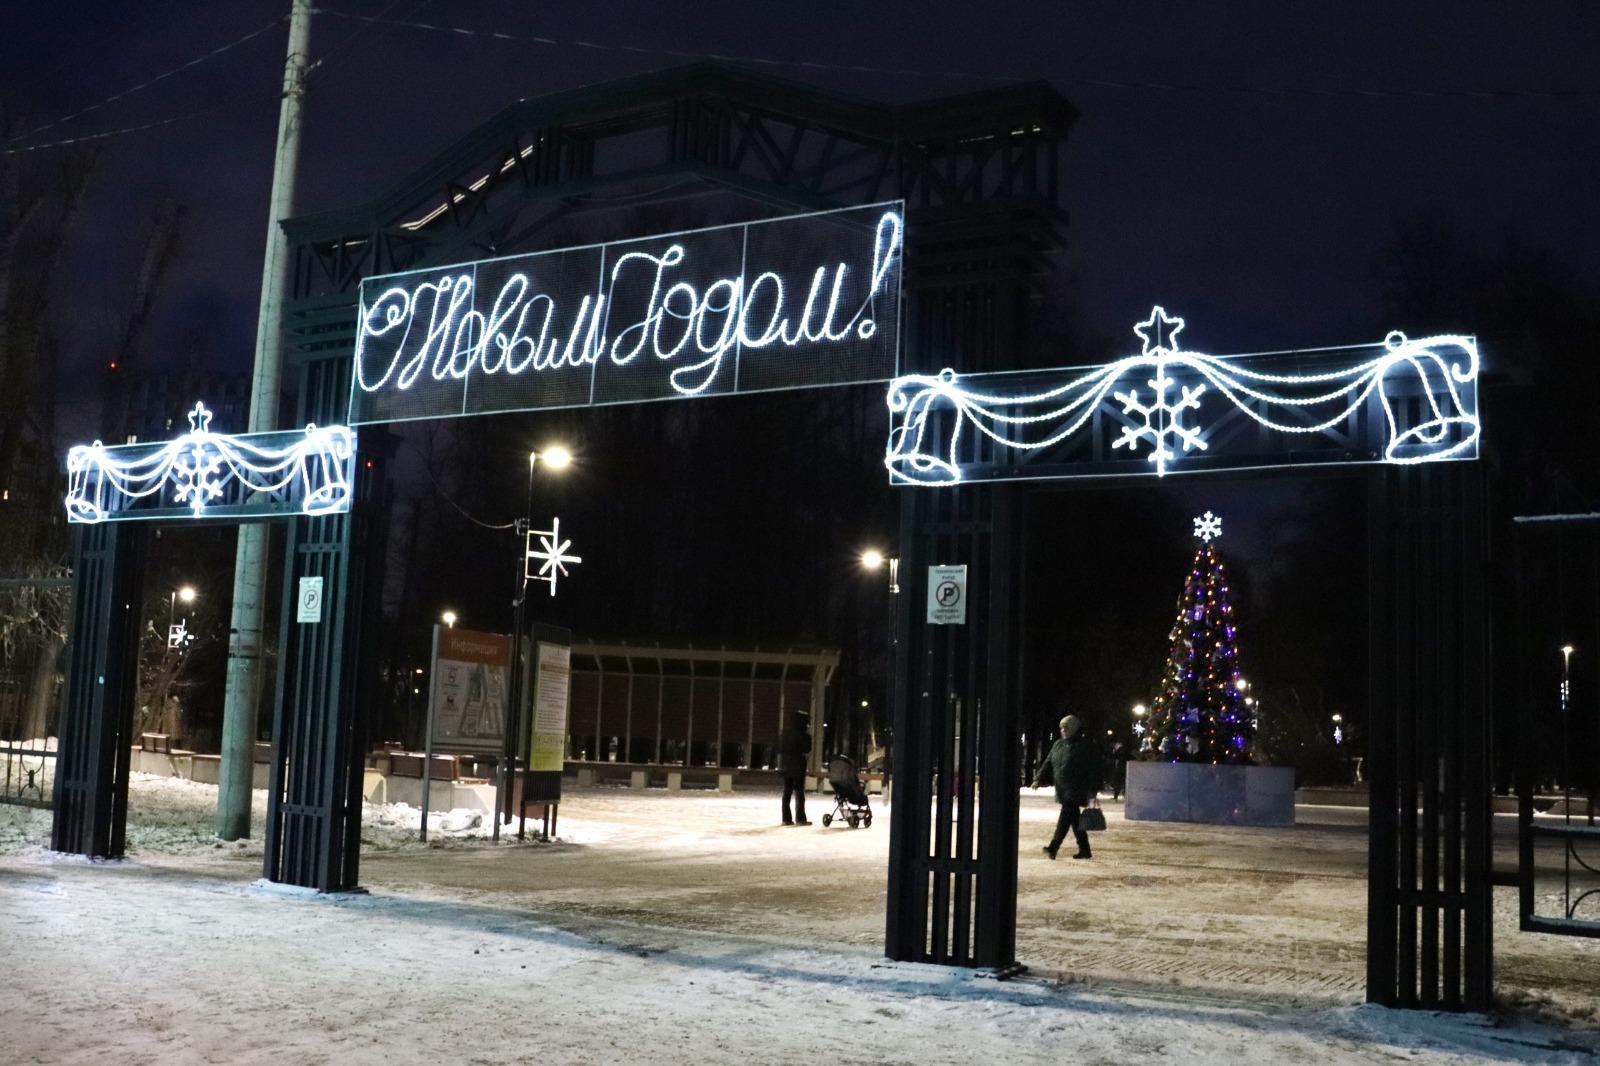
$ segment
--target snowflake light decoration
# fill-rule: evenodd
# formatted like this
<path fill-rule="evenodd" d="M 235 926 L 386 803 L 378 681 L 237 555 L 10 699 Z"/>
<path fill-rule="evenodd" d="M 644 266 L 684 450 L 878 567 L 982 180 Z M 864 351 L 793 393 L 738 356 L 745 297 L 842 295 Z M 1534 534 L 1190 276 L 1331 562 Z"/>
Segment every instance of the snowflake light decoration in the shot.
<path fill-rule="evenodd" d="M 561 540 L 559 529 L 559 517 L 553 519 L 551 531 L 529 531 L 527 538 L 525 576 L 527 580 L 549 582 L 551 597 L 556 594 L 558 576 L 567 576 L 566 563 L 578 564 L 582 562 L 581 558 L 567 553 L 573 544 L 571 540 Z M 537 572 L 531 572 L 531 565 L 536 560 L 541 562 Z M 534 550 L 533 537 L 539 537 L 540 550 Z"/>
<path fill-rule="evenodd" d="M 1199 396 L 1205 391 L 1206 385 L 1182 386 L 1176 400 L 1169 400 L 1168 391 L 1175 382 L 1166 373 L 1167 358 L 1177 352 L 1176 337 L 1185 324 L 1183 318 L 1168 316 L 1161 306 L 1152 308 L 1151 317 L 1133 328 L 1143 342 L 1142 356 L 1155 362 L 1155 376 L 1147 381 L 1154 395 L 1149 405 L 1140 401 L 1138 388 L 1113 394 L 1123 405 L 1123 414 L 1138 413 L 1144 420 L 1143 426 L 1124 427 L 1119 438 L 1113 442 L 1113 449 L 1125 447 L 1134 452 L 1140 439 L 1149 436 L 1153 446 L 1149 459 L 1156 464 L 1158 474 L 1165 474 L 1167 461 L 1178 457 L 1168 442 L 1181 443 L 1183 451 L 1207 448 L 1200 428 L 1183 424 L 1182 411 L 1200 408 Z"/>
<path fill-rule="evenodd" d="M 218 477 L 223 465 L 223 455 L 209 442 L 212 413 L 199 401 L 187 417 L 190 426 L 188 456 L 179 458 L 173 468 L 177 483 L 173 497 L 180 502 L 188 502 L 196 518 L 203 513 L 208 500 L 221 497 L 223 490 L 223 479 Z"/>
<path fill-rule="evenodd" d="M 1194 525 L 1194 535 L 1204 542 L 1208 543 L 1212 540 L 1220 537 L 1222 530 L 1222 522 L 1220 518 L 1208 510 L 1203 516 L 1193 519 Z"/>

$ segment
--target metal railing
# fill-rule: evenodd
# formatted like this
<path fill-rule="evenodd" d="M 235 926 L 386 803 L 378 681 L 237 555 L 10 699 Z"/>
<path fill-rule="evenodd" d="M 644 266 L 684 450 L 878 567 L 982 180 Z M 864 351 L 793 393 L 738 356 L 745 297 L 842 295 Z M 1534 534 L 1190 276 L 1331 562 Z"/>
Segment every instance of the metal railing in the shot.
<path fill-rule="evenodd" d="M 0 803 L 36 807 L 48 809 L 52 806 L 56 761 L 54 738 L 37 738 L 23 741 L 0 741 Z"/>

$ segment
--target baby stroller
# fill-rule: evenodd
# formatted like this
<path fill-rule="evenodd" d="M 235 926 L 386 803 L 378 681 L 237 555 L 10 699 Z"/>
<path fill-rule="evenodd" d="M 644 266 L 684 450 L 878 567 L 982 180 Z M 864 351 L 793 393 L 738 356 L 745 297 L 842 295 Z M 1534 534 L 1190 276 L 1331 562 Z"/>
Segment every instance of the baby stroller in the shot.
<path fill-rule="evenodd" d="M 829 762 L 828 771 L 829 783 L 835 796 L 835 807 L 833 812 L 823 815 L 821 820 L 823 827 L 828 827 L 836 817 L 844 820 L 852 830 L 859 826 L 870 827 L 873 818 L 867 794 L 851 760 L 842 756 L 837 756 Z"/>

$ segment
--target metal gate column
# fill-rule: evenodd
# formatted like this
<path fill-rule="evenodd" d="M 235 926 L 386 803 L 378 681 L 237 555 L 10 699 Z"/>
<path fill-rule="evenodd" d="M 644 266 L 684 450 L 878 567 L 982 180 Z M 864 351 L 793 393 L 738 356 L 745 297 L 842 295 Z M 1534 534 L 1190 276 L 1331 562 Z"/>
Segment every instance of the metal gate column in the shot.
<path fill-rule="evenodd" d="M 1372 474 L 1370 503 L 1370 772 L 1368 1000 L 1393 1006 L 1481 1010 L 1488 1008 L 1492 989 L 1491 832 L 1488 741 L 1486 559 L 1483 470 L 1477 463 L 1381 469 Z"/>
<path fill-rule="evenodd" d="M 65 696 L 58 733 L 57 772 L 51 846 L 54 850 L 103 858 L 119 857 L 123 854 L 133 709 L 136 694 L 144 532 L 142 527 L 111 523 L 77 527 L 74 548 L 74 599 Z"/>
<path fill-rule="evenodd" d="M 363 432 L 351 513 L 291 519 L 286 555 L 280 626 L 280 660 L 272 729 L 273 749 L 265 840 L 264 876 L 269 880 L 332 892 L 357 888 L 367 713 L 373 690 L 368 675 L 376 659 L 371 646 L 376 635 L 369 619 L 374 598 L 364 591 L 381 580 L 383 516 L 388 512 L 387 483 L 383 475 L 387 436 L 380 430 Z M 335 358 L 307 362 L 303 368 L 300 419 L 321 424 L 342 422 L 349 386 L 349 361 Z M 322 578 L 320 621 L 301 623 L 295 618 L 300 578 Z"/>
<path fill-rule="evenodd" d="M 895 815 L 891 823 L 886 952 L 892 959 L 999 968 L 1014 962 L 1020 753 L 1013 739 L 1019 732 L 1012 632 L 1019 553 L 1018 489 L 1011 485 L 906 493 L 902 500 L 900 628 L 904 634 L 895 668 L 907 682 L 899 687 L 894 714 Z M 926 625 L 928 565 L 968 565 L 966 625 Z"/>

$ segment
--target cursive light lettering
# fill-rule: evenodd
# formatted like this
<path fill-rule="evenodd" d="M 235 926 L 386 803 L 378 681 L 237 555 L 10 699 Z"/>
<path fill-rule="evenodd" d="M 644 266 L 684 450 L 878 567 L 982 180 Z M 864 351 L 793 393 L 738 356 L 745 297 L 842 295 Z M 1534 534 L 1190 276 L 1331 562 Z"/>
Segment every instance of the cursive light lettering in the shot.
<path fill-rule="evenodd" d="M 407 392 L 422 383 L 468 382 L 473 377 L 587 372 L 603 359 L 608 366 L 646 373 L 638 357 L 647 350 L 665 370 L 670 394 L 690 396 L 734 386 L 728 364 L 743 349 L 808 351 L 871 341 L 879 332 L 879 314 L 894 316 L 894 298 L 903 243 L 903 223 L 898 211 L 882 211 L 870 232 L 871 245 L 807 269 L 798 278 L 786 269 L 749 261 L 730 274 L 713 268 L 717 262 L 756 254 L 719 237 L 709 248 L 689 233 L 656 250 L 622 251 L 594 288 L 572 272 L 546 277 L 529 268 L 498 274 L 493 263 L 434 272 L 419 279 L 387 279 L 377 296 L 360 308 L 354 372 L 356 396 Z M 792 255 L 792 246 L 771 240 L 767 245 Z"/>

